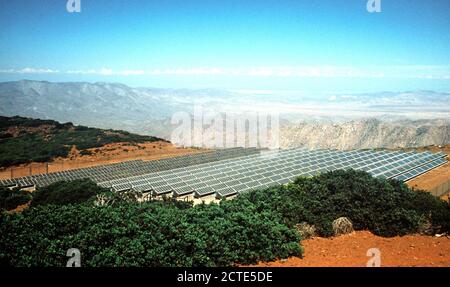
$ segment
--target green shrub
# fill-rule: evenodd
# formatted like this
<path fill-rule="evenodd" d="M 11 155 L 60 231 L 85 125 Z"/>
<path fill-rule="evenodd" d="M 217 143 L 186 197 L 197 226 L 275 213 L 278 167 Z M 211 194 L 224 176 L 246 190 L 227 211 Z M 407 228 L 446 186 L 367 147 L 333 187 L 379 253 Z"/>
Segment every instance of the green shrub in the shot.
<path fill-rule="evenodd" d="M 421 216 L 423 221 L 429 220 L 432 224 L 434 233 L 450 233 L 450 203 L 446 201 L 440 199 L 432 195 L 428 192 L 420 190 L 415 190 L 412 198 L 409 202 L 405 202 L 405 205 L 412 209 L 416 210 Z"/>
<path fill-rule="evenodd" d="M 80 155 L 85 156 L 93 155 L 92 154 L 92 152 L 88 150 L 81 150 L 80 153 Z"/>
<path fill-rule="evenodd" d="M 385 236 L 403 235 L 416 232 L 424 219 L 430 219 L 438 232 L 449 232 L 450 212 L 449 204 L 426 193 L 413 191 L 403 183 L 395 180 L 388 180 L 376 178 L 365 172 L 349 170 L 339 170 L 325 173 L 312 178 L 298 177 L 295 182 L 284 187 L 281 186 L 264 191 L 257 191 L 239 196 L 236 201 L 249 201 L 256 205 L 258 210 L 270 210 L 280 213 L 286 225 L 293 226 L 298 223 L 305 222 L 315 225 L 320 236 L 333 236 L 332 223 L 334 219 L 341 217 L 348 217 L 353 223 L 355 230 L 369 230 L 378 235 Z"/>
<path fill-rule="evenodd" d="M 16 192 L 12 194 L 5 200 L 5 209 L 7 210 L 11 210 L 16 208 L 21 205 L 28 203 L 31 199 L 32 197 L 30 193 L 25 191 L 20 191 L 22 192 Z"/>
<path fill-rule="evenodd" d="M 0 187 L 0 209 L 11 210 L 16 208 L 20 205 L 22 205 L 28 203 L 31 199 L 31 195 L 29 192 L 17 189 L 10 190 L 10 189 L 2 187 Z"/>
<path fill-rule="evenodd" d="M 42 187 L 37 189 L 33 194 L 33 199 L 30 205 L 33 207 L 41 205 L 52 204 L 60 205 L 81 203 L 86 201 L 99 193 L 105 192 L 108 190 L 98 186 L 96 183 L 89 179 L 80 179 L 80 180 L 56 182 L 46 187 Z"/>
<path fill-rule="evenodd" d="M 20 214 L 10 215 L 2 214 L 0 218 L 0 260 L 4 265 L 21 266 L 64 266 L 67 259 L 65 253 L 70 248 L 78 248 L 81 252 L 82 266 L 230 266 L 237 263 L 248 264 L 264 260 L 272 260 L 301 254 L 298 233 L 279 222 L 279 218 L 270 213 L 254 213 L 252 208 L 241 207 L 241 211 L 234 213 L 226 212 L 222 206 L 217 204 L 203 205 L 187 208 L 180 208 L 168 202 L 125 203 L 121 205 L 96 207 L 86 204 L 61 206 L 51 205 L 40 206 L 26 210 Z"/>

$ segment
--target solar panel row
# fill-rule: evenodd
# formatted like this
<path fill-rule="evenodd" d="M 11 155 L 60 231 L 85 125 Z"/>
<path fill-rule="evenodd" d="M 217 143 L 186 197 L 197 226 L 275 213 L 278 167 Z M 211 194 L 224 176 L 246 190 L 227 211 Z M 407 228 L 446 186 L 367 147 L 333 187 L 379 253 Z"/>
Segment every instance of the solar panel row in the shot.
<path fill-rule="evenodd" d="M 322 150 L 290 149 L 289 150 L 267 151 L 257 154 L 216 162 L 207 163 L 160 172 L 100 183 L 103 187 L 109 187 L 117 191 L 121 191 L 137 187 L 142 191 L 149 191 L 155 196 L 173 192 L 175 196 L 181 196 L 195 192 L 197 198 L 215 193 L 217 197 L 224 197 L 258 188 L 265 188 L 277 184 L 286 184 L 301 175 L 310 176 L 331 170 L 351 168 L 368 172 L 375 176 L 389 178 L 395 177 L 404 178 L 399 176 L 432 162 L 435 166 L 443 163 L 445 154 L 441 153 L 435 154 L 427 152 L 421 153 L 403 152 L 397 151 L 393 152 L 365 150 L 342 151 L 332 150 Z"/>
<path fill-rule="evenodd" d="M 416 177 L 428 171 L 446 163 L 447 163 L 447 159 L 441 158 L 425 164 L 408 171 L 395 177 L 394 178 L 401 181 L 406 181 Z"/>
<path fill-rule="evenodd" d="M 54 182 L 66 180 L 72 180 L 85 178 L 89 178 L 96 182 L 101 182 L 126 178 L 135 175 L 140 175 L 199 164 L 207 162 L 212 162 L 259 153 L 261 150 L 254 148 L 241 148 L 221 149 L 200 153 L 158 160 L 148 161 L 136 160 L 119 163 L 86 168 L 77 169 L 59 172 L 29 176 L 14 179 L 0 180 L 0 186 L 18 186 L 22 187 L 37 186 L 47 186 Z"/>

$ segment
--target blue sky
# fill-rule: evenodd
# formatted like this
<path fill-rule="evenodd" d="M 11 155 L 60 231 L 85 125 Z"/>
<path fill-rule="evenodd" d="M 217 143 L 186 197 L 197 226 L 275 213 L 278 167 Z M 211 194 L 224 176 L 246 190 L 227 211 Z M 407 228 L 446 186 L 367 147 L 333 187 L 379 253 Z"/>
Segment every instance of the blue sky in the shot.
<path fill-rule="evenodd" d="M 65 0 L 0 0 L 0 81 L 31 79 L 55 81 L 86 81 L 119 82 L 134 86 L 145 86 L 175 88 L 278 89 L 312 91 L 349 92 L 426 89 L 450 92 L 450 0 L 381 0 L 382 13 L 368 13 L 366 9 L 367 0 L 225 1 L 177 1 L 165 0 L 157 1 L 81 0 L 81 13 L 67 13 Z"/>

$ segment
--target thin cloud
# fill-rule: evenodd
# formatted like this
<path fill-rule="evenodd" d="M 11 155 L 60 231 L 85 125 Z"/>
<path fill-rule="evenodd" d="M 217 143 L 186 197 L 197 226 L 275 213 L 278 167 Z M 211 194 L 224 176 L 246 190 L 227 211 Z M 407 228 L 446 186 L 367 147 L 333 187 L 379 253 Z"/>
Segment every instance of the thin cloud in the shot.
<path fill-rule="evenodd" d="M 70 74 L 92 75 L 113 76 L 121 76 L 140 75 L 144 75 L 146 71 L 142 70 L 125 70 L 115 71 L 111 69 L 107 68 L 102 68 L 98 70 L 94 69 L 84 70 L 70 70 L 65 73 Z"/>
<path fill-rule="evenodd" d="M 48 69 L 34 68 L 27 67 L 22 69 L 17 70 L 13 69 L 2 69 L 1 68 L 0 73 L 17 74 L 44 74 L 59 73 L 59 71 L 57 70 Z"/>
<path fill-rule="evenodd" d="M 220 68 L 205 68 L 199 67 L 201 68 L 191 68 L 163 69 L 156 69 L 148 71 L 146 74 L 153 75 L 221 75 L 225 74 L 225 70 L 224 70 Z"/>
<path fill-rule="evenodd" d="M 115 70 L 104 67 L 99 69 L 77 70 L 69 70 L 60 72 L 59 70 L 37 68 L 9 69 L 0 70 L 0 73 L 17 74 L 46 74 L 57 73 L 83 75 L 116 76 L 217 76 L 240 77 L 260 77 L 297 78 L 395 78 L 418 79 L 442 79 L 446 80 L 450 78 L 450 66 L 417 66 L 409 65 L 387 66 L 368 66 L 364 67 L 324 65 L 322 66 L 300 66 L 292 67 L 288 66 L 272 67 L 223 68 L 219 67 L 169 68 L 171 69 L 155 69 L 149 70 L 137 69 Z"/>
<path fill-rule="evenodd" d="M 241 68 L 209 68 L 157 69 L 144 72 L 148 75 L 180 75 L 184 76 L 201 75 L 216 75 L 229 76 L 252 77 L 309 78 L 420 78 L 447 79 L 450 75 L 450 66 L 383 66 L 363 67 L 341 66 L 300 66 L 298 67 L 263 67 Z"/>

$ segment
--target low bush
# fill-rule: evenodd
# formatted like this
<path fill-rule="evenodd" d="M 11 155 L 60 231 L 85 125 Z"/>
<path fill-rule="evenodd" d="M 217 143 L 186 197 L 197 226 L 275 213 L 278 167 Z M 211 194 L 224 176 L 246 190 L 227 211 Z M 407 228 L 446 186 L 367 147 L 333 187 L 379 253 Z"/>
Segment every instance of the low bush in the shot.
<path fill-rule="evenodd" d="M 434 233 L 450 233 L 450 206 L 449 202 L 444 201 L 432 195 L 428 192 L 420 190 L 414 190 L 413 196 L 411 200 L 405 203 L 406 207 L 416 210 L 422 217 L 422 222 L 430 221 L 431 225 Z"/>
<path fill-rule="evenodd" d="M 30 206 L 35 207 L 41 205 L 52 204 L 61 205 L 81 203 L 86 201 L 98 194 L 103 193 L 107 191 L 107 189 L 102 188 L 90 179 L 80 179 L 80 180 L 56 182 L 46 187 L 42 187 L 37 189 L 33 194 L 33 199 Z"/>
<path fill-rule="evenodd" d="M 28 203 L 31 199 L 31 195 L 29 192 L 16 189 L 11 190 L 7 188 L 1 187 L 0 188 L 0 210 L 4 209 L 5 210 L 11 210 L 16 208 L 20 205 L 22 205 Z"/>
<path fill-rule="evenodd" d="M 369 230 L 378 235 L 385 236 L 403 235 L 416 232 L 423 221 L 430 219 L 436 232 L 449 232 L 450 212 L 450 207 L 449 203 L 434 197 L 430 193 L 413 191 L 404 183 L 394 180 L 388 180 L 376 178 L 365 172 L 350 170 L 339 170 L 325 173 L 312 178 L 298 177 L 295 182 L 286 186 L 281 186 L 262 191 L 256 191 L 238 196 L 237 201 L 249 201 L 256 205 L 257 210 L 270 210 L 280 213 L 287 225 L 292 226 L 304 222 L 315 226 L 320 236 L 333 236 L 332 220 L 341 217 L 348 217 L 352 222 L 355 230 Z"/>
<path fill-rule="evenodd" d="M 236 264 L 247 264 L 287 257 L 301 254 L 299 233 L 281 224 L 279 218 L 270 213 L 252 213 L 253 209 L 241 208 L 241 212 L 232 213 L 226 212 L 222 206 L 217 204 L 203 205 L 187 208 L 179 208 L 167 200 L 166 202 L 126 203 L 114 206 L 93 206 L 86 204 L 60 206 L 46 205 L 28 209 L 17 215 L 2 214 L 0 218 L 0 260 L 4 265 L 23 266 L 64 266 L 68 259 L 65 255 L 68 248 L 78 248 L 81 252 L 81 266 L 228 266 Z"/>

